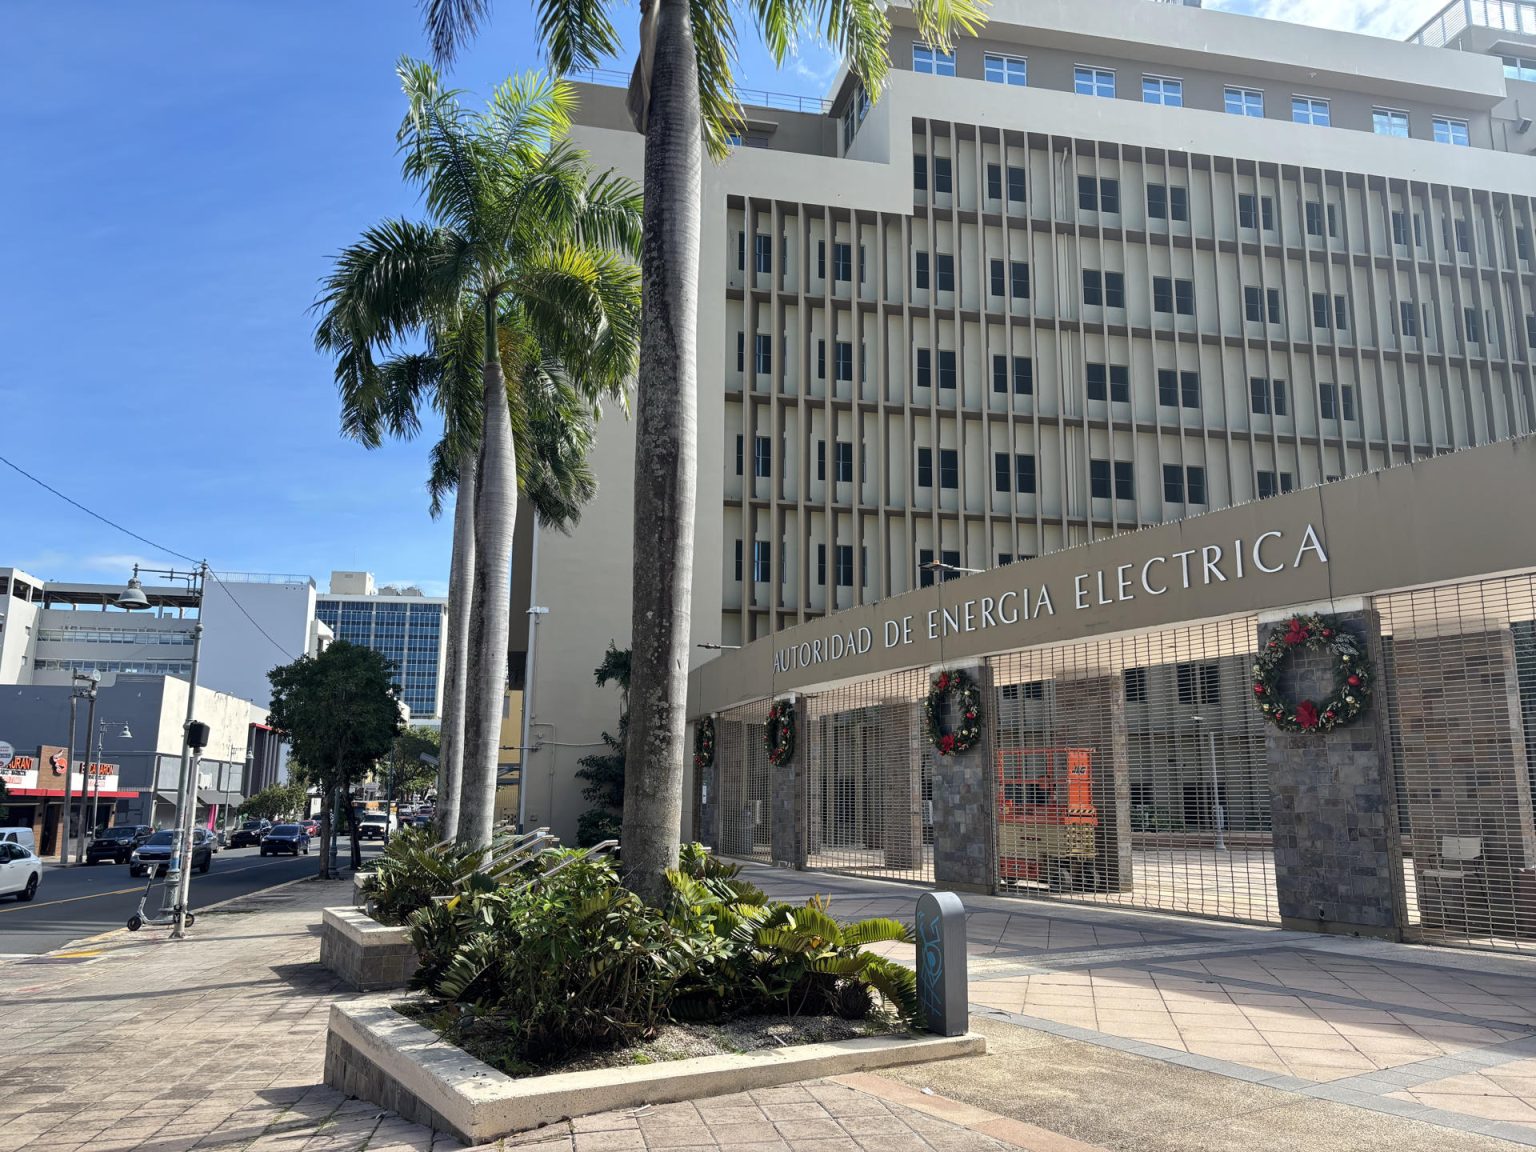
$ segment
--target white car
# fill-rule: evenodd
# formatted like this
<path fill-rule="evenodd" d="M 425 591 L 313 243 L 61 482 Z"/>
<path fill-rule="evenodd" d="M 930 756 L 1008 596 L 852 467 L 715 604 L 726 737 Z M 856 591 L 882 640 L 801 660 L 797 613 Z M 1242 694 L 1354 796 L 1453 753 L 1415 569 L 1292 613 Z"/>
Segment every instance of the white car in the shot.
<path fill-rule="evenodd" d="M 29 850 L 18 843 L 0 841 L 0 896 L 15 895 L 20 902 L 30 901 L 36 893 L 41 881 L 43 870 L 41 860 Z"/>

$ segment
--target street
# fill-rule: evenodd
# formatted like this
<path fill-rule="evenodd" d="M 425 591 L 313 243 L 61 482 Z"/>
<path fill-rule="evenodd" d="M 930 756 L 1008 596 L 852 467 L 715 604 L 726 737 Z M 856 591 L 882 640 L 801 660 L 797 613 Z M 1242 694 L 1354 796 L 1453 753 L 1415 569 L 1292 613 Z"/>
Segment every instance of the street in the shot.
<path fill-rule="evenodd" d="M 0 955 L 34 955 L 56 949 L 70 942 L 125 925 L 144 891 L 146 878 L 131 878 L 126 865 L 104 864 L 93 866 L 48 867 L 35 900 L 22 904 L 8 897 L 0 901 Z M 318 846 L 309 856 L 260 857 L 258 848 L 224 849 L 215 854 L 208 874 L 192 873 L 190 902 L 192 911 L 286 881 L 315 875 L 318 870 Z M 151 891 L 150 910 L 157 913 L 162 899 L 163 881 L 157 881 Z M 376 845 L 364 844 L 365 857 L 378 851 Z M 343 843 L 340 860 L 345 864 L 347 847 Z"/>

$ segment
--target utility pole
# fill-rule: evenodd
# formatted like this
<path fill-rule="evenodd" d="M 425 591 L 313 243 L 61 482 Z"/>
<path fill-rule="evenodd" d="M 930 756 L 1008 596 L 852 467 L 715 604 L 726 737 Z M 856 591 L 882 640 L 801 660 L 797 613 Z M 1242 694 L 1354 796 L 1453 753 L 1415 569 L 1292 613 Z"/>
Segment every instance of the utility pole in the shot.
<path fill-rule="evenodd" d="M 84 673 L 72 672 L 72 682 L 88 684 L 89 688 L 72 687 L 70 699 L 70 725 L 65 757 L 64 782 L 57 844 L 60 867 L 66 867 L 69 862 L 69 815 L 73 800 L 72 777 L 78 717 L 77 708 L 78 700 L 83 696 L 88 697 L 93 718 L 97 684 L 100 680 L 100 674 L 94 671 Z M 88 727 L 85 754 L 88 761 L 90 756 L 90 729 L 92 721 L 88 721 Z M 82 821 L 83 815 L 85 784 L 82 776 Z"/>
<path fill-rule="evenodd" d="M 92 760 L 91 751 L 92 733 L 95 727 L 95 711 L 97 696 L 96 685 L 93 681 L 88 693 L 87 736 L 81 782 L 80 809 L 77 832 L 77 846 L 76 861 L 77 865 L 84 863 L 85 847 L 85 805 Z M 67 780 L 67 789 L 72 795 L 72 788 Z"/>

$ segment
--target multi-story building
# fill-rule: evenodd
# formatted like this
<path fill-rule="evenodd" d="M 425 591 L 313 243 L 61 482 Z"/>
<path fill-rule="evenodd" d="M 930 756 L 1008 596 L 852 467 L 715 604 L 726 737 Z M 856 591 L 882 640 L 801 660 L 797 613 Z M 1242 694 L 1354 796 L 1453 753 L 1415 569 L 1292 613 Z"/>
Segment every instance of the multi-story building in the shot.
<path fill-rule="evenodd" d="M 334 632 L 335 639 L 364 646 L 383 654 L 394 666 L 396 682 L 413 723 L 435 726 L 440 722 L 443 703 L 442 671 L 445 660 L 447 599 L 427 597 L 415 588 L 376 588 L 371 572 L 332 572 L 329 595 L 319 597 L 316 606 L 317 618 Z"/>
<path fill-rule="evenodd" d="M 827 101 L 764 98 L 750 108 L 737 152 L 704 172 L 699 321 L 699 469 L 693 609 L 695 641 L 735 646 L 838 609 L 883 599 L 956 571 L 991 568 L 1127 531 L 1533 430 L 1536 265 L 1532 265 L 1536 2 L 1455 3 L 1410 44 L 1146 0 L 998 0 L 983 31 L 946 52 L 918 40 L 909 11 L 892 7 L 891 80 L 876 104 L 845 69 Z M 580 806 L 574 764 L 606 720 L 589 678 L 608 638 L 628 635 L 633 434 L 614 418 L 604 423 L 596 466 L 603 488 L 574 535 L 543 540 L 531 601 L 547 609 L 531 680 L 529 818 L 567 832 Z M 639 175 L 642 150 L 619 87 L 583 84 L 577 137 L 599 164 Z"/>

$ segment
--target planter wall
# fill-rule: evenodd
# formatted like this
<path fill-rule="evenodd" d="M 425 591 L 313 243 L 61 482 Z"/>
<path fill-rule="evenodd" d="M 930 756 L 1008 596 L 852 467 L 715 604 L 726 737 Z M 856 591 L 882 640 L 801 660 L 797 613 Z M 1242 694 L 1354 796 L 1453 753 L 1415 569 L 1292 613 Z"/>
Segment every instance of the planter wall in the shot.
<path fill-rule="evenodd" d="M 322 965 L 357 991 L 404 988 L 419 964 L 419 960 L 406 928 L 381 925 L 357 908 L 340 907 L 323 909 L 320 961 Z"/>

